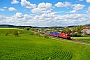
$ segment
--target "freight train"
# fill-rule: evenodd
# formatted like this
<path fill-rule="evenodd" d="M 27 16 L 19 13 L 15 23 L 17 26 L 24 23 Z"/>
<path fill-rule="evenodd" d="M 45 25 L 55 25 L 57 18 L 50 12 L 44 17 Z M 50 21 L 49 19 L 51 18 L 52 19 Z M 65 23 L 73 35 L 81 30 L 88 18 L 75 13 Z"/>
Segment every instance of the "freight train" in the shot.
<path fill-rule="evenodd" d="M 71 37 L 70 34 L 63 32 L 56 32 L 48 31 L 44 31 L 38 30 L 37 32 L 41 33 L 42 34 L 48 34 L 50 36 L 58 37 L 59 38 L 70 39 L 71 41 Z"/>
<path fill-rule="evenodd" d="M 49 35 L 52 36 L 58 37 L 66 39 L 71 39 L 70 35 L 68 33 L 60 32 L 50 32 Z"/>

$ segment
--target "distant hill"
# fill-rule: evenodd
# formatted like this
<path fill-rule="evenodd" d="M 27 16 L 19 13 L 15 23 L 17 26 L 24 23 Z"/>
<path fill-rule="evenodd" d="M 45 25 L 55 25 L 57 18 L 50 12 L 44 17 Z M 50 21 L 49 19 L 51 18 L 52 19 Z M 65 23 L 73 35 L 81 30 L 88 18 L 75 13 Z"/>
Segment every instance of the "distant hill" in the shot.
<path fill-rule="evenodd" d="M 8 25 L 0 25 L 0 27 L 4 28 L 8 27 L 6 28 L 22 28 L 29 27 L 33 27 L 31 26 L 20 26 Z"/>
<path fill-rule="evenodd" d="M 35 26 L 37 27 L 33 26 L 20 26 L 8 25 L 0 25 L 0 27 L 4 28 L 8 27 L 6 28 L 23 28 L 28 27 L 39 28 L 49 28 L 47 27 L 41 27 Z M 54 26 L 49 27 L 52 28 L 62 28 L 64 27 Z"/>
<path fill-rule="evenodd" d="M 45 27 L 41 27 L 35 26 L 37 27 L 33 26 L 20 26 L 10 25 L 6 24 L 8 25 L 1 24 L 3 25 L 0 25 L 1 28 L 23 28 L 28 27 L 32 28 L 30 27 L 35 28 L 64 28 L 61 26 L 55 26 Z M 90 26 L 90 24 L 85 24 L 87 25 L 82 25 L 85 26 Z M 71 28 L 69 27 L 75 27 L 73 26 L 67 26 L 67 27 Z M 77 26 L 78 26 L 78 25 L 77 24 Z"/>

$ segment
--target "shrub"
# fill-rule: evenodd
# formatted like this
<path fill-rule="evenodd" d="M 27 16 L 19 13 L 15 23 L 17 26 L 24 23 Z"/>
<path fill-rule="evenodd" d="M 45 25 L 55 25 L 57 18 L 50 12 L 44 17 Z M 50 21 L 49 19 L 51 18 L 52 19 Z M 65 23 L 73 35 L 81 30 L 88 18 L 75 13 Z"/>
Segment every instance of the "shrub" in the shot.
<path fill-rule="evenodd" d="M 49 38 L 49 34 L 45 33 L 44 36 L 45 38 Z"/>
<path fill-rule="evenodd" d="M 25 30 L 29 31 L 30 27 L 25 27 Z"/>
<path fill-rule="evenodd" d="M 7 30 L 5 33 L 5 36 L 9 36 L 7 35 L 9 34 Z"/>
<path fill-rule="evenodd" d="M 18 34 L 18 30 L 14 30 L 13 33 L 15 36 L 18 36 L 19 32 Z"/>
<path fill-rule="evenodd" d="M 40 36 L 40 33 L 39 32 L 35 32 L 35 36 L 36 35 Z"/>

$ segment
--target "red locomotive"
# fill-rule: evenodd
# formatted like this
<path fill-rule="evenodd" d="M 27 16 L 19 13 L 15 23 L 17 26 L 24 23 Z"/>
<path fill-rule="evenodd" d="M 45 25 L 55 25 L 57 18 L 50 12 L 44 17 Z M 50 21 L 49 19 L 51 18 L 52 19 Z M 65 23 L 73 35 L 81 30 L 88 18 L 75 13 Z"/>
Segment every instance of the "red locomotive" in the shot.
<path fill-rule="evenodd" d="M 59 33 L 59 37 L 67 39 L 71 39 L 69 34 L 67 33 Z"/>

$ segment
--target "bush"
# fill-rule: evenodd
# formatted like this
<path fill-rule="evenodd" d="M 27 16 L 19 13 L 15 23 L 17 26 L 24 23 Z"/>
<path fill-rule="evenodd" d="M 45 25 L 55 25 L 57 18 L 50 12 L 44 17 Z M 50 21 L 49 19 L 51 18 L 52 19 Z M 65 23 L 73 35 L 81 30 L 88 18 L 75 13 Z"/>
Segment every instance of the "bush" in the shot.
<path fill-rule="evenodd" d="M 25 30 L 29 31 L 30 27 L 25 27 Z"/>
<path fill-rule="evenodd" d="M 49 38 L 49 34 L 45 33 L 44 36 L 45 38 Z"/>
<path fill-rule="evenodd" d="M 19 32 L 18 34 L 18 30 L 14 30 L 13 33 L 15 36 L 18 36 Z"/>
<path fill-rule="evenodd" d="M 7 30 L 5 33 L 5 36 L 9 36 L 7 35 L 9 34 Z"/>

